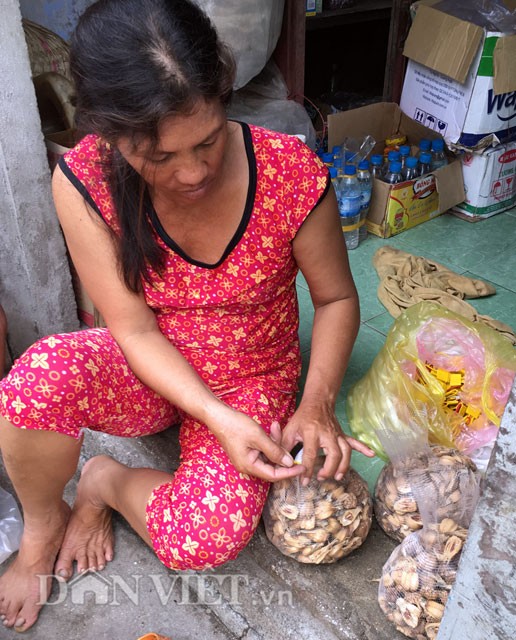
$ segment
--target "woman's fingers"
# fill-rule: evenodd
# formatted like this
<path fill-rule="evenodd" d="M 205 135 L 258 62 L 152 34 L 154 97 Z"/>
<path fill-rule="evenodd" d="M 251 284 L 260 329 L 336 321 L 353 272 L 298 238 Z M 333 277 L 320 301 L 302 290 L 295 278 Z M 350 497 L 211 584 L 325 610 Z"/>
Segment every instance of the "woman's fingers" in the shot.
<path fill-rule="evenodd" d="M 275 427 L 271 426 L 271 436 L 269 437 L 264 431 L 260 430 L 257 435 L 256 441 L 252 443 L 254 449 L 263 453 L 267 460 L 274 464 L 285 467 L 291 467 L 294 465 L 294 461 L 290 453 L 277 443 L 274 438 L 277 436 L 277 431 Z M 273 429 L 275 432 L 274 437 L 272 433 Z"/>
<path fill-rule="evenodd" d="M 275 482 L 295 477 L 301 475 L 304 471 L 304 467 L 300 465 L 294 465 L 291 467 L 283 467 L 271 464 L 259 456 L 252 464 L 252 470 L 248 471 L 253 475 L 270 482 Z"/>
<path fill-rule="evenodd" d="M 338 440 L 342 455 L 342 457 L 337 469 L 335 476 L 335 480 L 339 481 L 342 479 L 348 470 L 350 465 L 351 455 L 352 451 L 351 447 L 347 441 L 346 437 L 343 434 Z"/>
<path fill-rule="evenodd" d="M 280 423 L 277 421 L 273 421 L 271 425 L 270 432 L 270 437 L 277 445 L 281 444 L 282 437 L 282 433 Z"/>
<path fill-rule="evenodd" d="M 337 437 L 334 442 L 332 442 L 330 447 L 324 448 L 325 454 L 324 462 L 322 467 L 317 474 L 317 480 L 323 480 L 332 477 L 336 477 L 341 464 L 343 452 L 342 451 L 338 441 L 340 437 Z"/>
<path fill-rule="evenodd" d="M 369 457 L 373 457 L 376 455 L 375 452 L 364 444 L 352 437 L 348 436 L 344 436 L 348 444 L 352 449 L 357 451 Z"/>

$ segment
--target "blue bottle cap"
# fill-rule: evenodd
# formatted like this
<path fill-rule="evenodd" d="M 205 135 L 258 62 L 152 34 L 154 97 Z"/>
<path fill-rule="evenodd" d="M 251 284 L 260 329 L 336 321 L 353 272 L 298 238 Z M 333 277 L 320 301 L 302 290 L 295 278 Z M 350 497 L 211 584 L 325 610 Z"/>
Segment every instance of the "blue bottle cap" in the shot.
<path fill-rule="evenodd" d="M 337 177 L 337 170 L 335 167 L 331 167 L 329 168 L 330 178 L 333 179 Z"/>
<path fill-rule="evenodd" d="M 369 168 L 369 161 L 366 159 L 364 159 L 359 162 L 358 167 L 361 170 L 368 170 Z"/>
<path fill-rule="evenodd" d="M 399 151 L 402 157 L 410 156 L 411 150 L 410 146 L 408 145 L 402 145 L 399 147 Z"/>
<path fill-rule="evenodd" d="M 389 165 L 389 172 L 393 173 L 397 173 L 401 172 L 401 162 L 397 161 L 391 161 Z"/>
<path fill-rule="evenodd" d="M 332 149 L 332 153 L 335 157 L 337 155 L 340 156 L 342 151 L 342 150 L 340 145 L 334 145 Z"/>
<path fill-rule="evenodd" d="M 356 166 L 352 164 L 346 164 L 344 168 L 344 174 L 347 175 L 356 175 Z"/>
<path fill-rule="evenodd" d="M 406 167 L 414 168 L 417 166 L 418 162 L 418 158 L 413 156 L 410 156 L 406 158 Z"/>
<path fill-rule="evenodd" d="M 383 156 L 380 154 L 373 154 L 371 157 L 371 164 L 377 166 L 381 166 L 383 163 Z"/>
<path fill-rule="evenodd" d="M 426 139 L 421 139 L 419 143 L 419 147 L 420 151 L 426 151 L 430 150 L 431 143 L 430 140 Z"/>
<path fill-rule="evenodd" d="M 334 157 L 332 153 L 330 152 L 325 152 L 322 156 L 322 158 L 323 162 L 329 164 L 329 163 L 333 163 Z"/>
<path fill-rule="evenodd" d="M 389 162 L 393 161 L 397 161 L 401 159 L 401 155 L 399 151 L 393 150 L 388 152 L 388 160 Z"/>
<path fill-rule="evenodd" d="M 444 150 L 444 140 L 442 139 L 434 139 L 433 141 L 432 139 L 431 147 L 432 151 L 434 151 L 439 152 Z"/>
<path fill-rule="evenodd" d="M 431 154 L 427 152 L 423 152 L 422 154 L 421 152 L 419 159 L 420 163 L 422 163 L 429 164 L 431 161 Z"/>

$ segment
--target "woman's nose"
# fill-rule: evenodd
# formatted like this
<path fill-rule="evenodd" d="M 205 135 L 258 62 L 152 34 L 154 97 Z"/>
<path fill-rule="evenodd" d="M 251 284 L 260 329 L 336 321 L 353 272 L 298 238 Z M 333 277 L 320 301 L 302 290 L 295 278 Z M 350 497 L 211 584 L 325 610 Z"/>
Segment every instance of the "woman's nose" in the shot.
<path fill-rule="evenodd" d="M 195 186 L 201 183 L 207 177 L 207 168 L 205 163 L 194 157 L 189 158 L 185 158 L 181 163 L 176 172 L 176 178 L 181 184 Z"/>

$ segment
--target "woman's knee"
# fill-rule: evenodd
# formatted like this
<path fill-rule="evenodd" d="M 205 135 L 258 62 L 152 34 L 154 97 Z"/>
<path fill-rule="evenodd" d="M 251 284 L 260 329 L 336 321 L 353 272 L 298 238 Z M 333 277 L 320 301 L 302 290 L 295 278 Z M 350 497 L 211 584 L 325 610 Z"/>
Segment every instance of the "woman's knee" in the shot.
<path fill-rule="evenodd" d="M 77 341 L 73 334 L 59 334 L 40 339 L 27 349 L 14 364 L 8 375 L 1 383 L 1 414 L 14 426 L 60 431 L 59 424 L 70 421 L 85 405 L 92 374 L 90 361 L 81 350 Z M 68 435 L 79 435 L 71 432 L 63 429 Z"/>
<path fill-rule="evenodd" d="M 234 491 L 231 500 L 225 500 L 223 494 L 207 491 L 197 497 L 194 491 L 189 495 L 174 495 L 177 499 L 168 500 L 169 496 L 174 493 L 173 482 L 169 487 L 159 489 L 154 495 L 154 499 L 149 503 L 147 524 L 156 554 L 167 567 L 177 570 L 201 570 L 216 567 L 236 558 L 250 541 L 259 523 L 266 493 L 258 491 L 252 496 L 249 492 L 241 493 L 236 485 L 235 490 L 245 497 L 245 502 Z"/>
<path fill-rule="evenodd" d="M 222 565 L 229 561 L 234 560 L 250 541 L 256 528 L 255 526 L 244 526 L 237 530 L 232 527 L 222 526 L 212 529 L 208 528 L 195 532 L 191 530 L 182 532 L 179 525 L 178 531 L 168 534 L 162 534 L 160 540 L 153 540 L 157 556 L 168 568 L 176 570 L 202 570 L 214 568 Z"/>

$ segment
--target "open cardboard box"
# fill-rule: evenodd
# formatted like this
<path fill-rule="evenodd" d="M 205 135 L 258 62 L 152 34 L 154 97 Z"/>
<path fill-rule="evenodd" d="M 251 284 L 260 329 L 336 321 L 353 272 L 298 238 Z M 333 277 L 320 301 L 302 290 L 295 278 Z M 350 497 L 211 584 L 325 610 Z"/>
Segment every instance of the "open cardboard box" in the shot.
<path fill-rule="evenodd" d="M 453 209 L 453 213 L 471 222 L 475 222 L 502 212 L 516 205 L 516 140 L 486 150 L 484 153 L 464 153 L 461 158 L 466 196 L 464 202 L 457 204 Z"/>
<path fill-rule="evenodd" d="M 422 223 L 443 213 L 465 199 L 461 162 L 450 154 L 449 164 L 423 177 L 393 185 L 374 179 L 371 202 L 367 220 L 367 227 L 369 231 L 378 236 L 386 238 Z M 369 133 L 378 143 L 372 153 L 383 153 L 386 138 L 398 132 L 407 136 L 408 143 L 416 148 L 421 138 L 435 139 L 440 137 L 438 133 L 427 128 L 405 115 L 396 103 L 378 103 L 328 116 L 328 148 L 342 144 L 345 138 L 349 137 L 361 140 Z"/>
<path fill-rule="evenodd" d="M 413 5 L 416 9 L 415 16 L 404 46 L 403 54 L 409 59 L 406 71 L 400 105 L 403 111 L 412 118 L 440 132 L 451 149 L 477 150 L 516 138 L 516 34 L 507 34 L 488 30 L 471 22 L 447 14 L 437 9 L 439 0 L 421 0 Z M 514 11 L 516 7 L 516 0 L 504 0 L 508 9 Z"/>

